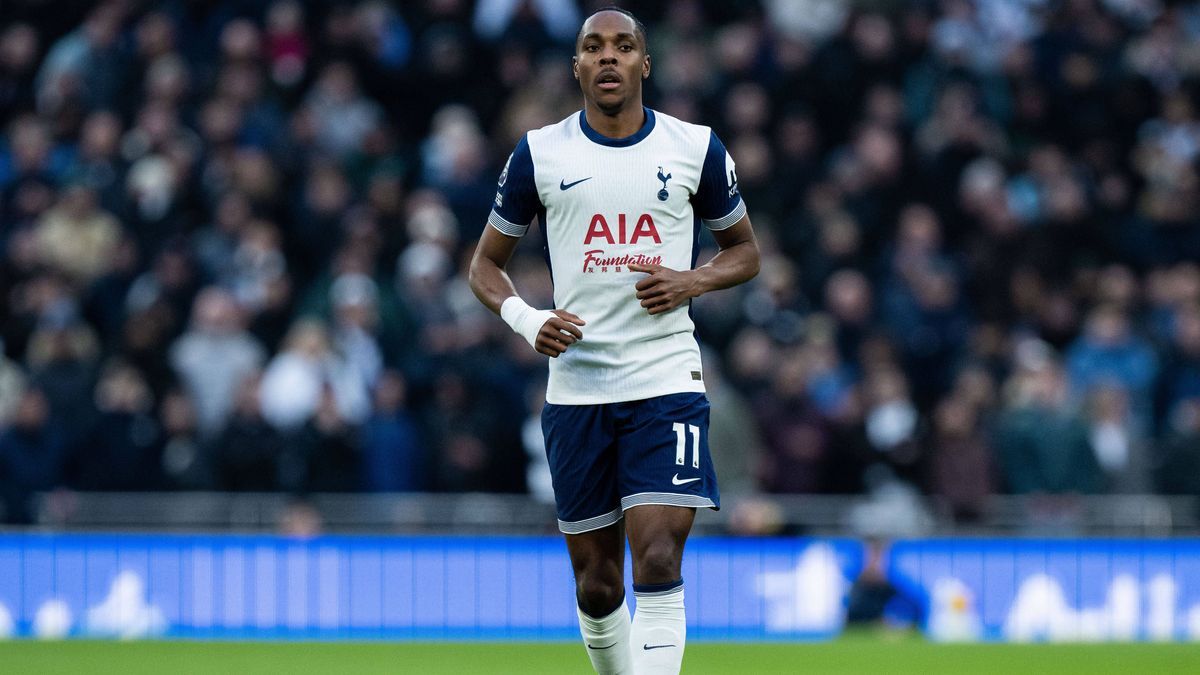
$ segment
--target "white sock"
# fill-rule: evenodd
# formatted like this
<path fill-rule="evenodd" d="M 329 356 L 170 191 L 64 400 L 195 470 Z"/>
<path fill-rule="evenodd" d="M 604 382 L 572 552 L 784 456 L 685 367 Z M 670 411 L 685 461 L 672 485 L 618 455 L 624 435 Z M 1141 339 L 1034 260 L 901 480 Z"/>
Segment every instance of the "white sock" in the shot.
<path fill-rule="evenodd" d="M 619 607 L 607 616 L 600 618 L 594 618 L 577 608 L 581 633 L 590 660 L 597 673 L 601 675 L 629 675 L 633 672 L 629 642 L 631 619 L 626 602 L 623 600 Z"/>
<path fill-rule="evenodd" d="M 677 584 L 658 586 L 635 586 L 636 609 L 632 623 L 631 640 L 631 649 L 633 653 L 633 674 L 638 675 L 676 675 L 680 672 L 686 639 L 686 625 L 683 587 L 681 579 Z"/>

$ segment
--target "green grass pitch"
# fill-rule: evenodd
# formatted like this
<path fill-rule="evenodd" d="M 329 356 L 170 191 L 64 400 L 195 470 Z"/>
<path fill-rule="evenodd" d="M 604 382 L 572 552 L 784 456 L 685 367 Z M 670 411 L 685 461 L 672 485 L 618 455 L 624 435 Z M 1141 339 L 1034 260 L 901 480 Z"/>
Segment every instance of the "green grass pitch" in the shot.
<path fill-rule="evenodd" d="M 168 673 L 186 675 L 273 673 L 363 673 L 565 675 L 591 673 L 581 646 L 573 643 L 381 643 L 109 642 L 78 641 L 56 642 L 19 641 L 0 643 L 0 672 L 17 674 L 80 673 L 136 675 Z M 688 645 L 683 672 L 688 675 L 719 674 L 756 675 L 779 674 L 959 674 L 1074 675 L 1200 673 L 1200 646 L 1177 644 L 1059 645 L 934 645 L 915 638 L 883 638 L 876 636 L 850 636 L 827 644 L 734 644 L 700 643 Z"/>

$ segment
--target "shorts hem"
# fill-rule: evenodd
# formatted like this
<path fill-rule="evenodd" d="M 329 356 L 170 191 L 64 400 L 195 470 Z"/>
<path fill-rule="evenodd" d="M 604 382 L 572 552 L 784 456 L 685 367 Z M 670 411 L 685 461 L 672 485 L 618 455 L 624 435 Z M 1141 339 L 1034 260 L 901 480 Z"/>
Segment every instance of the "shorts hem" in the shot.
<path fill-rule="evenodd" d="M 719 506 L 710 498 L 691 494 L 687 494 L 652 492 L 645 492 L 623 497 L 621 501 L 621 510 L 623 511 L 638 505 L 663 505 L 700 508 L 710 508 L 714 510 L 719 510 Z"/>
<path fill-rule="evenodd" d="M 616 523 L 623 518 L 623 508 L 618 508 L 606 513 L 590 518 L 578 521 L 564 521 L 560 519 L 558 521 L 559 530 L 564 534 L 581 534 L 603 528 Z"/>

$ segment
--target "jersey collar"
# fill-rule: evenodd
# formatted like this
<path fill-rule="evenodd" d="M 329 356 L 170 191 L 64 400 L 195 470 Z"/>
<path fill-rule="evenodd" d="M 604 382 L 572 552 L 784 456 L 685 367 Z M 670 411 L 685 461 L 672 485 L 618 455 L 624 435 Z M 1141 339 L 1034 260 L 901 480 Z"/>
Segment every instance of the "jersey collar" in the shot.
<path fill-rule="evenodd" d="M 588 139 L 598 144 L 611 147 L 626 147 L 631 146 L 641 141 L 654 129 L 656 121 L 654 111 L 644 106 L 645 119 L 643 126 L 636 132 L 629 136 L 621 138 L 611 138 L 603 135 L 592 128 L 587 122 L 585 111 L 580 110 L 579 117 L 581 130 Z"/>

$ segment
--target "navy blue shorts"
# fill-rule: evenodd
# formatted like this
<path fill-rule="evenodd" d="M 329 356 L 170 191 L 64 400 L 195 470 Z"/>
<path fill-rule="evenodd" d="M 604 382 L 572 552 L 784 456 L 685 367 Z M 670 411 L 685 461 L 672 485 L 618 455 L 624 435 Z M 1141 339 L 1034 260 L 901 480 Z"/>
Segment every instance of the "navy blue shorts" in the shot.
<path fill-rule="evenodd" d="M 637 401 L 591 405 L 544 405 L 542 424 L 555 495 L 559 528 L 564 534 L 580 534 L 619 522 L 625 509 L 644 504 L 719 508 L 719 494 L 708 445 L 709 403 L 704 393 L 681 393 Z"/>

